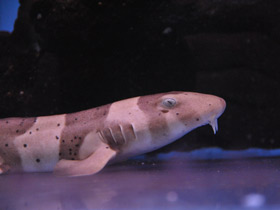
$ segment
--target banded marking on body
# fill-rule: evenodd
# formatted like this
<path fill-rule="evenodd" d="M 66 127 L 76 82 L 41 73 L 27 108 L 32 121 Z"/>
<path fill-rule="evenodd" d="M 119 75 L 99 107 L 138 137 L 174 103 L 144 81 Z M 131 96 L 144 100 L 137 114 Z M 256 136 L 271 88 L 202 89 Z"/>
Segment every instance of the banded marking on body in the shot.
<path fill-rule="evenodd" d="M 139 97 L 139 99 L 137 103 L 137 105 L 141 111 L 145 114 L 147 119 L 148 129 L 150 131 L 151 139 L 156 140 L 161 140 L 160 136 L 158 135 L 162 135 L 162 133 L 169 131 L 169 127 L 165 116 L 168 112 L 168 110 L 163 110 L 165 109 L 159 110 L 158 107 L 159 103 L 161 100 L 162 96 L 166 95 L 164 94 L 155 94 L 157 95 L 152 95 L 143 97 Z M 157 112 L 154 110 L 158 110 Z"/>
<path fill-rule="evenodd" d="M 36 118 L 8 118 L 0 120 L 0 159 L 2 159 L 1 163 L 0 164 L 0 169 L 4 172 L 7 170 L 15 171 L 19 171 L 22 169 L 21 162 L 20 154 L 19 153 L 16 145 L 14 145 L 14 139 L 19 136 L 25 134 L 33 125 L 36 121 Z"/>
<path fill-rule="evenodd" d="M 97 144 L 91 141 L 96 141 L 94 131 L 103 128 L 104 122 L 109 112 L 111 104 L 103 106 L 87 110 L 80 112 L 69 114 L 66 115 L 66 125 L 63 129 L 60 142 L 59 153 L 59 159 L 73 160 L 82 159 L 86 158 L 95 151 L 95 147 L 93 145 Z"/>
<path fill-rule="evenodd" d="M 24 171 L 32 172 L 39 171 L 52 171 L 59 158 L 59 141 L 63 127 L 65 126 L 65 115 L 56 115 L 54 116 L 38 117 L 34 123 L 24 134 L 16 137 L 13 142 L 16 147 L 21 159 L 22 167 Z"/>

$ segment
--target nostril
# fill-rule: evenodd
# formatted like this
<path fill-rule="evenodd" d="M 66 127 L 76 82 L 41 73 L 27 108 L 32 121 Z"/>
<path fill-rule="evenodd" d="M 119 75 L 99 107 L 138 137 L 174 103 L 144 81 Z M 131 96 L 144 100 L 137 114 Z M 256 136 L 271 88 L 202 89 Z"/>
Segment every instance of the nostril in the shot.
<path fill-rule="evenodd" d="M 224 99 L 220 98 L 219 99 L 220 103 L 217 108 L 217 110 L 218 114 L 217 112 L 218 117 L 223 113 L 226 107 L 226 103 Z"/>

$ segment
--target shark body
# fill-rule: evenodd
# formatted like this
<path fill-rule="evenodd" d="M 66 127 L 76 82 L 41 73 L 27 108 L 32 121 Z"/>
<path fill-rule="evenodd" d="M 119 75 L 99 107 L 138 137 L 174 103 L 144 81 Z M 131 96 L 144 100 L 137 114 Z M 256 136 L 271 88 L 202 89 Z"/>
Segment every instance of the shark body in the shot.
<path fill-rule="evenodd" d="M 226 106 L 225 101 L 221 98 L 211 95 L 189 92 L 180 92 L 178 91 L 138 97 L 132 98 L 95 108 L 75 113 L 29 118 L 8 118 L 0 120 L 0 174 L 11 172 L 43 172 L 52 171 L 59 176 L 76 176 L 89 175 L 97 173 L 109 162 L 121 161 L 130 157 L 155 150 L 176 140 L 197 127 L 207 124 L 211 125 L 215 133 L 218 128 L 217 119 L 223 112 Z"/>

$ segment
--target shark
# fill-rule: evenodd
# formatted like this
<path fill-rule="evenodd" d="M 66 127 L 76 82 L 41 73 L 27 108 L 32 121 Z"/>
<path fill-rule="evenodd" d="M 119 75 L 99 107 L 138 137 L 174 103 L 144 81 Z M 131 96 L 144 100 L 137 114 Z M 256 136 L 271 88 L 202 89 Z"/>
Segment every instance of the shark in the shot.
<path fill-rule="evenodd" d="M 23 172 L 53 172 L 57 176 L 82 176 L 96 174 L 108 164 L 125 160 L 131 157 L 153 151 L 173 142 L 186 134 L 196 128 L 208 124 L 212 126 L 214 133 L 218 130 L 218 125 L 217 120 L 222 114 L 226 108 L 226 104 L 225 100 L 217 96 L 192 92 L 175 91 L 171 92 L 142 96 L 126 99 L 102 106 L 74 113 L 48 116 L 21 118 L 19 117 L 0 119 L 0 174 L 5 174 Z"/>

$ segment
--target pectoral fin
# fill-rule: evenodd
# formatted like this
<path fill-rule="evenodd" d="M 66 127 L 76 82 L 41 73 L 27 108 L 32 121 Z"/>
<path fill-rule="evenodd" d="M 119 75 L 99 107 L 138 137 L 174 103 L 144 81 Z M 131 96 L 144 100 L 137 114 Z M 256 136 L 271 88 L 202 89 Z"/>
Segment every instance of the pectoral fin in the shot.
<path fill-rule="evenodd" d="M 54 174 L 57 176 L 80 176 L 91 175 L 96 173 L 103 169 L 106 164 L 107 164 L 109 160 L 115 156 L 117 152 L 109 147 L 107 144 L 101 144 L 99 148 L 92 154 L 87 158 L 83 160 L 65 160 L 63 159 L 59 161 L 56 165 L 54 170 Z"/>

